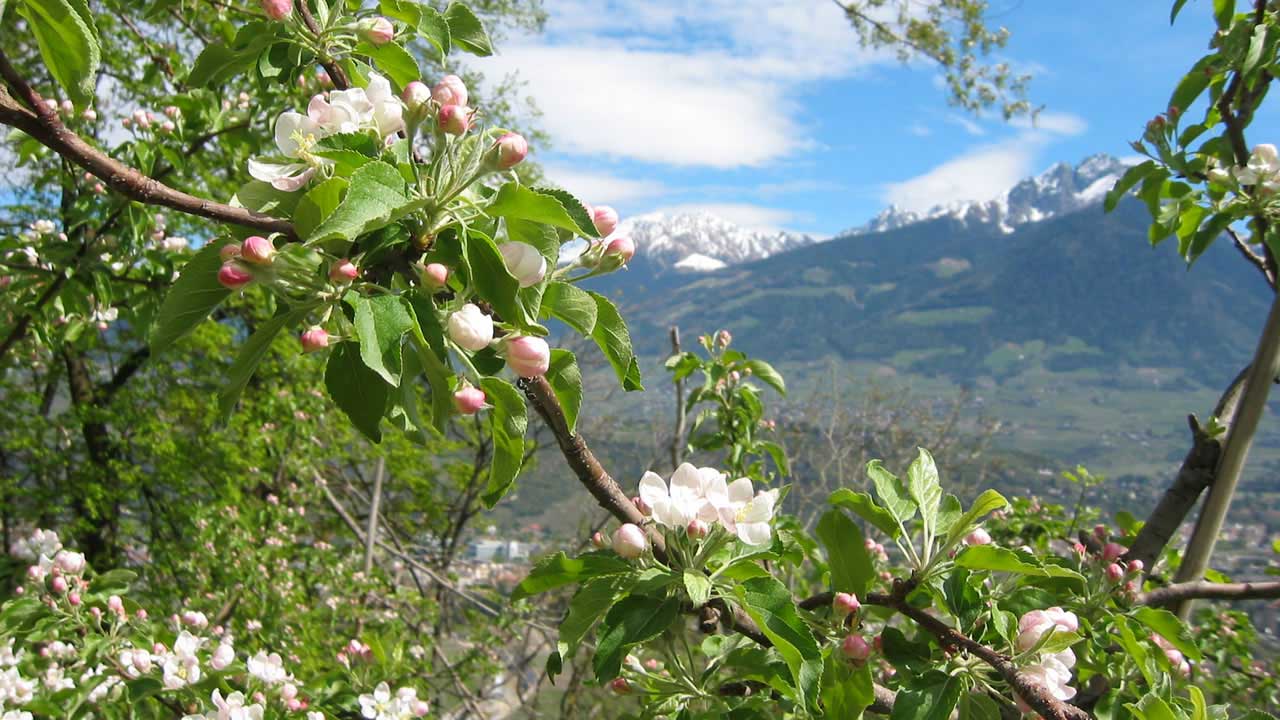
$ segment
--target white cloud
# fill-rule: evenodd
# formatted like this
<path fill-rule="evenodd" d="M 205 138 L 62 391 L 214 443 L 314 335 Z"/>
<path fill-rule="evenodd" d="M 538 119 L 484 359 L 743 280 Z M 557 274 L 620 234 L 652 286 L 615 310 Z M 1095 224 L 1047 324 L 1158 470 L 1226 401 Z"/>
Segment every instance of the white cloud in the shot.
<path fill-rule="evenodd" d="M 790 210 L 742 203 L 685 203 L 656 208 L 654 212 L 669 214 L 690 213 L 706 213 L 717 216 L 750 230 L 775 231 L 784 229 L 788 224 L 805 219 L 800 214 Z"/>
<path fill-rule="evenodd" d="M 932 130 L 928 126 L 918 123 L 908 126 L 908 132 L 913 135 L 919 137 L 926 137 L 932 134 Z"/>
<path fill-rule="evenodd" d="M 947 122 L 960 126 L 964 131 L 970 135 L 977 136 L 982 136 L 986 134 L 986 130 L 976 120 L 964 115 L 953 113 L 946 117 Z"/>
<path fill-rule="evenodd" d="M 925 211 L 935 206 L 962 201 L 987 200 L 997 196 L 1033 172 L 1036 155 L 1043 140 L 1029 132 L 1011 140 L 974 149 L 942 164 L 923 174 L 904 181 L 886 184 L 883 193 L 883 200 L 906 210 Z"/>
<path fill-rule="evenodd" d="M 665 194 L 667 190 L 662 183 L 650 180 L 640 180 L 621 177 L 602 172 L 585 171 L 557 165 L 548 165 L 543 168 L 547 178 L 550 182 L 572 193 L 585 202 L 596 204 L 618 204 L 657 197 Z"/>
<path fill-rule="evenodd" d="M 1010 124 L 1019 128 L 1040 130 L 1049 133 L 1062 136 L 1077 136 L 1087 131 L 1089 125 L 1085 119 L 1072 113 L 1062 112 L 1040 112 L 1033 122 L 1030 118 L 1020 116 L 1010 120 Z"/>

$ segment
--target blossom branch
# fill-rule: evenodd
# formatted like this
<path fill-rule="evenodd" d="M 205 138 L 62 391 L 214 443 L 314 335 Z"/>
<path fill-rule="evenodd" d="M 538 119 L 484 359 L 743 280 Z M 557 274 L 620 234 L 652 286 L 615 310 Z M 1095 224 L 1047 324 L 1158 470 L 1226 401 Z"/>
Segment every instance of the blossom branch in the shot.
<path fill-rule="evenodd" d="M 1280 598 L 1280 581 L 1268 581 L 1233 583 L 1212 583 L 1205 580 L 1172 584 L 1140 594 L 1135 601 L 1140 605 L 1163 606 L 1191 599 L 1238 600 L 1255 599 L 1273 599 Z"/>
<path fill-rule="evenodd" d="M 141 203 L 166 207 L 183 213 L 269 233 L 281 233 L 293 239 L 297 236 L 289 221 L 191 195 L 168 186 L 113 158 L 93 146 L 65 126 L 55 112 L 44 106 L 42 96 L 29 85 L 13 67 L 4 52 L 0 50 L 0 75 L 19 100 L 8 93 L 0 92 L 0 123 L 20 130 L 66 159 L 93 174 L 118 193 Z"/>

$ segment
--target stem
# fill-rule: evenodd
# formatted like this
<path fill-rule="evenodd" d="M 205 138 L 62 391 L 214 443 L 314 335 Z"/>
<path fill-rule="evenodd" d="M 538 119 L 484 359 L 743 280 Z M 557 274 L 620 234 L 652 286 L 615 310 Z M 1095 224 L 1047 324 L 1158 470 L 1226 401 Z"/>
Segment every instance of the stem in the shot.
<path fill-rule="evenodd" d="M 1265 410 L 1272 380 L 1276 375 L 1280 358 L 1280 295 L 1276 295 L 1271 308 L 1245 382 L 1242 398 L 1235 414 L 1218 467 L 1216 480 L 1209 494 L 1174 582 L 1188 582 L 1202 579 L 1207 568 L 1219 533 L 1222 527 L 1260 420 Z M 1184 620 L 1190 616 L 1192 601 L 1187 599 L 1180 603 L 1177 614 Z"/>

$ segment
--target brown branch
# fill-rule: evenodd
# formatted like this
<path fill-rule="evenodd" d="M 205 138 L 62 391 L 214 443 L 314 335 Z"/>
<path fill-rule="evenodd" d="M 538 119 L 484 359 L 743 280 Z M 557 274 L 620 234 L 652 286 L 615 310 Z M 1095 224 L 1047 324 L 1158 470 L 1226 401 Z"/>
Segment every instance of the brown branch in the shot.
<path fill-rule="evenodd" d="M 1246 243 L 1233 228 L 1228 227 L 1224 230 L 1231 238 L 1234 245 L 1242 255 L 1246 261 L 1255 266 L 1263 275 L 1270 287 L 1275 288 L 1277 283 L 1275 274 L 1269 266 L 1265 257 L 1259 254 Z"/>
<path fill-rule="evenodd" d="M 1280 598 L 1280 581 L 1266 581 L 1235 583 L 1215 583 L 1204 581 L 1191 581 L 1193 582 L 1178 583 L 1155 589 L 1139 595 L 1135 602 L 1140 605 L 1162 606 L 1169 605 L 1188 599 L 1243 600 L 1250 599 L 1273 599 Z"/>
<path fill-rule="evenodd" d="M 685 405 L 685 379 L 676 379 L 674 383 L 676 412 L 674 429 L 670 449 L 673 470 L 681 464 L 684 452 L 687 415 L 687 409 Z M 673 357 L 679 356 L 681 351 L 679 326 L 672 326 L 669 331 Z"/>
<path fill-rule="evenodd" d="M 170 187 L 109 156 L 91 145 L 64 125 L 56 113 L 44 107 L 42 97 L 18 74 L 4 53 L 0 50 L 0 76 L 31 109 L 24 108 L 6 94 L 0 92 L 0 122 L 20 130 L 66 159 L 95 175 L 115 191 L 138 202 L 166 207 L 188 214 L 269 233 L 281 233 L 292 239 L 296 237 L 292 224 L 286 220 L 197 197 Z"/>
<path fill-rule="evenodd" d="M 350 81 L 344 70 L 330 58 L 322 56 L 319 62 L 329 76 L 335 87 L 340 90 L 347 90 L 350 86 Z M 302 0 L 296 4 L 305 25 L 310 32 L 318 37 L 321 33 L 321 29 L 310 9 L 307 0 Z"/>

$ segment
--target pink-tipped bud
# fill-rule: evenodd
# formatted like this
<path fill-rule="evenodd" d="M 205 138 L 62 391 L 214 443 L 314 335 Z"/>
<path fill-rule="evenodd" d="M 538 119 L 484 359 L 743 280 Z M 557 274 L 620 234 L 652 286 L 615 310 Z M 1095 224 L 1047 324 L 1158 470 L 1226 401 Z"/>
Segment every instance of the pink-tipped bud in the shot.
<path fill-rule="evenodd" d="M 1136 559 L 1129 562 L 1127 566 L 1127 572 L 1132 575 L 1137 575 L 1142 573 L 1145 568 L 1145 563 L 1141 560 Z"/>
<path fill-rule="evenodd" d="M 861 606 L 859 601 L 855 595 L 851 593 L 839 592 L 834 595 L 832 603 L 833 611 L 840 618 L 846 617 L 859 611 Z"/>
<path fill-rule="evenodd" d="M 56 553 L 53 560 L 55 565 L 60 571 L 69 575 L 77 575 L 84 571 L 87 563 L 84 555 L 78 552 L 66 550 L 61 550 Z"/>
<path fill-rule="evenodd" d="M 375 18 L 365 19 L 358 24 L 358 28 L 363 37 L 375 46 L 385 44 L 392 41 L 395 35 L 395 27 L 388 18 L 380 16 Z"/>
<path fill-rule="evenodd" d="M 143 608 L 139 608 L 135 614 L 140 621 L 145 620 L 148 616 L 148 612 Z"/>
<path fill-rule="evenodd" d="M 609 544 L 605 537 L 601 532 L 598 531 L 592 534 L 591 541 L 592 545 L 598 549 L 605 549 Z"/>
<path fill-rule="evenodd" d="M 727 330 L 722 329 L 717 333 L 716 342 L 723 348 L 727 348 L 732 342 L 732 334 Z"/>
<path fill-rule="evenodd" d="M 122 616 L 125 614 L 125 609 L 121 598 L 117 595 L 111 595 L 108 599 L 107 606 L 109 610 L 117 615 Z"/>
<path fill-rule="evenodd" d="M 449 275 L 449 270 L 445 265 L 438 263 L 430 263 L 425 266 L 421 274 L 421 280 L 424 285 L 430 289 L 435 290 L 443 288 L 447 283 Z"/>
<path fill-rule="evenodd" d="M 343 258 L 334 262 L 329 271 L 329 277 L 331 281 L 337 284 L 348 284 L 354 281 L 358 277 L 359 273 L 357 266 L 348 259 Z"/>
<path fill-rule="evenodd" d="M 594 207 L 592 214 L 593 223 L 597 231 L 601 237 L 606 237 L 613 233 L 617 226 L 619 221 L 619 217 L 616 211 L 612 207 L 603 205 Z"/>
<path fill-rule="evenodd" d="M 324 328 L 317 326 L 313 326 L 301 334 L 300 341 L 304 352 L 309 353 L 318 351 L 327 347 L 329 343 L 329 336 L 327 332 Z"/>
<path fill-rule="evenodd" d="M 164 108 L 164 114 L 168 117 L 174 119 L 178 118 L 181 114 L 181 110 L 176 106 L 171 105 Z"/>
<path fill-rule="evenodd" d="M 94 606 L 89 608 L 89 612 L 92 617 L 96 620 L 101 620 L 103 614 L 102 610 L 98 607 Z"/>
<path fill-rule="evenodd" d="M 625 523 L 613 533 L 612 544 L 613 550 L 619 555 L 628 559 L 634 559 L 640 557 L 648 547 L 648 540 L 643 530 L 635 524 Z"/>
<path fill-rule="evenodd" d="M 690 521 L 686 527 L 687 534 L 690 538 L 697 539 L 701 539 L 706 537 L 710 530 L 709 525 L 704 521 L 696 518 Z"/>
<path fill-rule="evenodd" d="M 544 375 L 549 368 L 550 358 L 550 349 L 546 341 L 541 338 L 533 336 L 519 336 L 505 341 L 506 359 L 507 366 L 519 377 L 535 377 Z"/>
<path fill-rule="evenodd" d="M 1101 541 L 1106 541 L 1110 533 L 1109 528 L 1105 525 L 1099 524 L 1092 530 L 1096 538 Z"/>
<path fill-rule="evenodd" d="M 495 144 L 496 166 L 499 170 L 508 170 L 521 163 L 528 154 L 528 143 L 524 137 L 516 133 L 506 133 L 499 138 Z"/>
<path fill-rule="evenodd" d="M 61 594 L 67 592 L 68 585 L 66 579 L 61 576 L 55 576 L 51 582 L 51 588 L 54 593 Z"/>
<path fill-rule="evenodd" d="M 620 258 L 622 264 L 626 264 L 631 260 L 635 253 L 635 245 L 632 239 L 627 236 L 619 236 L 609 241 L 605 249 L 605 255 Z"/>
<path fill-rule="evenodd" d="M 465 134 L 470 127 L 472 110 L 468 107 L 461 105 L 445 105 L 440 108 L 438 115 L 438 122 L 440 130 L 444 133 L 459 136 Z"/>
<path fill-rule="evenodd" d="M 992 543 L 992 539 L 988 532 L 982 528 L 977 528 L 964 537 L 964 543 L 971 546 L 978 545 L 987 545 Z"/>
<path fill-rule="evenodd" d="M 866 661 L 870 656 L 872 652 L 872 648 L 863 637 L 857 634 L 850 634 L 842 641 L 841 648 L 841 652 L 850 660 L 856 663 L 861 663 Z"/>
<path fill-rule="evenodd" d="M 237 290 L 242 288 L 249 284 L 254 278 L 248 270 L 236 262 L 226 262 L 220 267 L 217 278 L 220 284 L 231 290 Z"/>
<path fill-rule="evenodd" d="M 62 113 L 69 116 L 74 112 L 75 107 L 73 101 L 64 98 L 58 106 Z"/>
<path fill-rule="evenodd" d="M 1124 570 L 1118 563 L 1112 563 L 1107 566 L 1105 572 L 1106 576 L 1109 581 L 1114 583 L 1119 581 L 1124 578 L 1125 574 Z"/>
<path fill-rule="evenodd" d="M 631 498 L 632 503 L 643 517 L 650 517 L 652 513 L 652 509 L 650 506 L 641 496 L 638 495 Z"/>
<path fill-rule="evenodd" d="M 1137 584 L 1132 581 L 1126 581 L 1123 586 L 1123 590 L 1124 594 L 1130 597 L 1136 597 L 1138 590 Z"/>
<path fill-rule="evenodd" d="M 220 248 L 219 252 L 221 259 L 225 262 L 233 260 L 239 257 L 241 252 L 240 246 L 234 243 L 228 243 Z"/>
<path fill-rule="evenodd" d="M 1109 542 L 1104 546 L 1102 555 L 1104 562 L 1111 562 L 1121 557 L 1127 552 L 1127 548 L 1117 543 Z"/>
<path fill-rule="evenodd" d="M 484 392 L 478 388 L 471 386 L 466 386 L 454 392 L 453 399 L 455 408 L 460 414 L 467 415 L 473 415 L 484 407 L 486 402 L 486 396 Z"/>
<path fill-rule="evenodd" d="M 81 598 L 80 593 L 76 591 L 73 591 L 68 594 L 68 601 L 70 605 L 75 606 L 79 606 L 82 602 Z"/>
<path fill-rule="evenodd" d="M 142 110 L 138 110 L 133 113 L 132 118 L 134 123 L 141 128 L 149 128 L 151 124 L 150 117 L 148 113 Z"/>
<path fill-rule="evenodd" d="M 1082 557 L 1087 553 L 1087 549 L 1081 542 L 1077 542 L 1073 544 L 1073 550 L 1078 556 Z"/>
<path fill-rule="evenodd" d="M 176 125 L 172 121 L 166 120 L 160 125 L 159 130 L 162 134 L 172 134 L 176 129 Z"/>
<path fill-rule="evenodd" d="M 291 15 L 293 11 L 293 0 L 262 0 L 262 8 L 265 14 L 272 20 L 279 21 Z"/>
<path fill-rule="evenodd" d="M 95 110 L 90 108 L 84 110 L 81 114 L 82 119 L 88 122 L 94 122 L 97 120 L 98 116 Z"/>
<path fill-rule="evenodd" d="M 431 90 L 431 98 L 442 106 L 452 105 L 465 106 L 468 101 L 468 91 L 463 81 L 457 75 L 447 75 L 438 82 Z"/>
<path fill-rule="evenodd" d="M 621 695 L 626 695 L 631 693 L 631 687 L 628 681 L 625 678 L 619 677 L 612 680 L 609 685 L 611 690 L 615 693 Z"/>
<path fill-rule="evenodd" d="M 260 265 L 271 265 L 275 252 L 275 248 L 271 241 L 261 236 L 250 236 L 244 240 L 241 246 L 241 259 L 247 262 Z"/>

